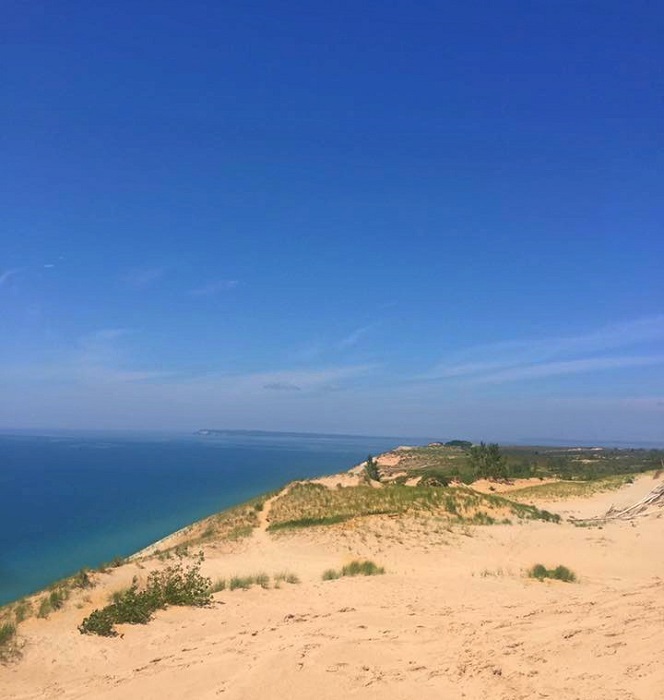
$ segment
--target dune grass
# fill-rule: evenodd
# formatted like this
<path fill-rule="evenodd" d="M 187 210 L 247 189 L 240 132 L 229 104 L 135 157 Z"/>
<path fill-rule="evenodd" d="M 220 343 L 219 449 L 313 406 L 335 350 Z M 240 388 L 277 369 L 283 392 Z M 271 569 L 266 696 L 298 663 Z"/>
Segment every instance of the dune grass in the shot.
<path fill-rule="evenodd" d="M 0 625 L 0 662 L 4 663 L 10 660 L 20 653 L 16 643 L 16 633 L 17 629 L 15 624 L 7 622 Z"/>
<path fill-rule="evenodd" d="M 600 492 L 619 489 L 634 480 L 634 476 L 630 474 L 614 475 L 591 481 L 560 481 L 533 485 L 511 491 L 509 497 L 518 500 L 529 500 L 533 499 L 552 500 L 579 497 L 586 497 Z"/>
<path fill-rule="evenodd" d="M 274 574 L 271 578 L 266 572 L 248 575 L 235 575 L 228 579 L 217 579 L 210 587 L 209 592 L 214 593 L 227 590 L 232 591 L 240 589 L 245 590 L 257 585 L 264 589 L 270 588 L 270 583 L 275 588 L 280 588 L 282 583 L 295 584 L 299 584 L 300 580 L 298 576 L 292 572 L 288 571 L 282 571 Z"/>
<path fill-rule="evenodd" d="M 348 564 L 343 566 L 341 570 L 329 569 L 325 570 L 322 575 L 322 580 L 334 580 L 342 577 L 367 576 L 381 575 L 385 573 L 384 567 L 379 566 L 370 560 L 354 560 Z"/>
<path fill-rule="evenodd" d="M 356 517 L 385 514 L 423 513 L 435 515 L 445 515 L 456 522 L 467 522 L 477 524 L 491 524 L 504 521 L 510 516 L 520 519 L 540 519 L 557 522 L 559 517 L 530 505 L 515 502 L 494 494 L 483 494 L 466 487 L 440 487 L 388 485 L 382 488 L 374 488 L 362 485 L 338 489 L 329 489 L 321 484 L 307 482 L 296 484 L 273 503 L 270 518 L 269 530 L 274 531 L 340 523 Z"/>

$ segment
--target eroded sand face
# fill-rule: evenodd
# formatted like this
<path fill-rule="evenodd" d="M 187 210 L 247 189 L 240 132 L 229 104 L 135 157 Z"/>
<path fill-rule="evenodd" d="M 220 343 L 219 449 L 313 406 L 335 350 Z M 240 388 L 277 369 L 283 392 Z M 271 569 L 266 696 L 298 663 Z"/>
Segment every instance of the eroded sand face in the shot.
<path fill-rule="evenodd" d="M 425 699 L 522 698 L 660 700 L 664 695 L 664 565 L 662 545 L 664 518 L 656 515 L 634 521 L 608 523 L 600 529 L 537 522 L 485 527 L 448 527 L 441 521 L 371 517 L 339 526 L 272 535 L 261 529 L 251 539 L 216 549 L 208 546 L 202 572 L 213 577 L 292 570 L 302 582 L 268 590 L 256 588 L 214 594 L 215 604 L 207 609 L 169 608 L 147 626 L 122 626 L 123 638 L 107 639 L 80 635 L 76 626 L 93 608 L 105 603 L 109 592 L 129 583 L 134 572 L 144 578 L 148 570 L 129 565 L 101 577 L 98 588 L 78 594 L 48 620 L 31 619 L 22 624 L 19 632 L 25 643 L 22 661 L 0 668 L 0 698 L 295 698 L 412 698 Z M 545 506 L 548 510 L 585 517 L 637 501 L 658 483 L 646 476 L 621 491 Z M 321 581 L 322 571 L 361 556 L 386 567 L 386 575 Z M 578 573 L 579 584 L 539 583 L 522 575 L 535 563 L 564 564 Z"/>

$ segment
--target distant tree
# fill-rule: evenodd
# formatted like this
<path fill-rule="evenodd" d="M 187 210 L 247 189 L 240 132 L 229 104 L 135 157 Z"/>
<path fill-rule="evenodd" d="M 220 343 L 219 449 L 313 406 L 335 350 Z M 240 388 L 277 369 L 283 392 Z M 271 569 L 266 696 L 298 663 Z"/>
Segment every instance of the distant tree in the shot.
<path fill-rule="evenodd" d="M 365 465 L 365 469 L 367 476 L 371 479 L 376 481 L 380 481 L 380 474 L 376 460 L 375 461 L 370 454 L 367 458 Z"/>
<path fill-rule="evenodd" d="M 456 439 L 445 442 L 445 446 L 450 447 L 458 447 L 468 451 L 472 446 L 472 442 L 465 440 Z"/>
<path fill-rule="evenodd" d="M 475 445 L 470 448 L 469 453 L 471 463 L 476 478 L 483 478 L 499 480 L 508 478 L 508 471 L 505 457 L 500 453 L 500 449 L 497 443 L 486 444 L 482 441 L 479 445 Z"/>

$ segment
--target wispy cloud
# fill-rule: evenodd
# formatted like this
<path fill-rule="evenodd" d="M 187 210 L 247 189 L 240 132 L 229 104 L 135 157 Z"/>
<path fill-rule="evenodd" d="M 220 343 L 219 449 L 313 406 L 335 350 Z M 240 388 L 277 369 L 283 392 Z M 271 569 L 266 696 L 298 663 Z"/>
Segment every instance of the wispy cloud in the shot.
<path fill-rule="evenodd" d="M 643 346 L 664 339 L 664 314 L 603 327 L 577 335 L 508 341 L 472 347 L 458 353 L 435 366 L 421 379 L 445 379 L 462 378 L 472 383 L 495 383 L 621 368 L 651 365 L 664 363 L 664 354 L 613 355 L 613 351 L 622 348 Z"/>
<path fill-rule="evenodd" d="M 378 322 L 372 322 L 354 330 L 339 341 L 337 346 L 341 349 L 345 349 L 353 347 L 359 343 L 363 337 L 367 335 L 372 329 L 378 325 Z"/>
<path fill-rule="evenodd" d="M 0 274 L 0 287 L 8 285 L 14 276 L 21 272 L 21 268 L 14 268 L 6 270 Z"/>
<path fill-rule="evenodd" d="M 163 266 L 152 266 L 132 269 L 125 274 L 123 278 L 124 282 L 130 287 L 137 290 L 144 290 L 152 287 L 162 280 L 168 271 L 168 268 Z"/>
<path fill-rule="evenodd" d="M 100 329 L 80 338 L 74 360 L 75 372 L 79 378 L 89 381 L 108 383 L 143 381 L 168 376 L 166 372 L 129 369 L 127 354 L 121 343 L 122 339 L 130 336 L 132 331 L 122 328 Z"/>
<path fill-rule="evenodd" d="M 215 280 L 193 289 L 189 290 L 188 295 L 195 297 L 208 297 L 216 295 L 223 292 L 228 291 L 237 287 L 239 283 L 237 280 Z"/>
<path fill-rule="evenodd" d="M 286 382 L 272 382 L 264 385 L 263 386 L 264 389 L 276 391 L 300 391 L 303 389 L 301 387 L 295 384 Z"/>

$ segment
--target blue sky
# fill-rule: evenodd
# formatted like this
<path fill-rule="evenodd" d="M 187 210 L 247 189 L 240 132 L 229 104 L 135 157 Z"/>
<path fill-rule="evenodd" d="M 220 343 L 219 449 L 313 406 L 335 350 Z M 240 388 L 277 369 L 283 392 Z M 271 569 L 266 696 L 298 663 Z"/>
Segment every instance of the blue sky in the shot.
<path fill-rule="evenodd" d="M 8 2 L 2 36 L 3 85 L 0 262 L 0 428 L 244 428 L 496 439 L 663 440 L 664 430 L 664 209 L 663 8 L 649 2 L 350 3 L 288 2 Z"/>

